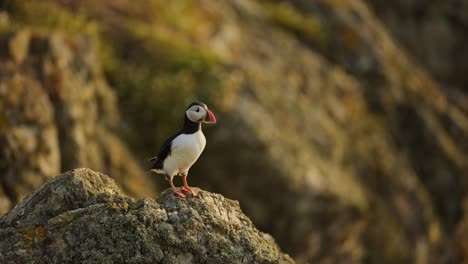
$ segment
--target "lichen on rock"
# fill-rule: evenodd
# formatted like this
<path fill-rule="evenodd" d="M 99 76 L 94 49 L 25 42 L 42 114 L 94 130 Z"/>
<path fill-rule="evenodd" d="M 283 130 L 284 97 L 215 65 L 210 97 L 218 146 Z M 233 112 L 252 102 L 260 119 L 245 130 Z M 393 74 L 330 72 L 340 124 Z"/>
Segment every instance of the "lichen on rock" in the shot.
<path fill-rule="evenodd" d="M 292 259 L 281 251 L 270 236 L 257 230 L 248 217 L 242 213 L 238 202 L 226 199 L 222 195 L 201 191 L 199 197 L 189 197 L 182 199 L 176 196 L 169 190 L 162 193 L 156 200 L 146 198 L 136 201 L 122 194 L 112 179 L 105 175 L 88 169 L 77 169 L 63 174 L 49 181 L 0 219 L 0 263 L 203 263 L 293 263 Z"/>
<path fill-rule="evenodd" d="M 460 263 L 468 257 L 468 201 L 468 98 L 462 88 L 467 79 L 467 6 L 462 1 L 302 0 L 171 1 L 151 0 L 137 5 L 131 0 L 105 1 L 4 1 L 8 11 L 0 14 L 1 50 L 0 73 L 0 161 L 0 212 L 22 200 L 24 196 L 61 171 L 84 166 L 112 175 L 122 189 L 130 194 L 146 195 L 155 193 L 135 160 L 145 161 L 177 127 L 186 104 L 196 99 L 206 102 L 221 122 L 205 131 L 209 142 L 204 153 L 191 171 L 191 182 L 239 200 L 244 210 L 258 227 L 272 234 L 280 246 L 300 263 L 423 263 L 460 256 Z M 40 241 L 46 227 L 26 228 L 27 242 Z M 65 223 L 82 212 L 73 210 L 52 219 Z M 194 256 L 188 253 L 175 257 L 175 262 L 189 262 Z M 118 108 L 122 118 L 120 123 L 109 117 Z M 18 101 L 25 87 L 29 87 L 26 101 Z M 3 34 L 27 29 L 32 34 Z M 38 117 L 36 109 L 42 105 L 45 110 Z M 91 52 L 94 45 L 99 47 L 98 52 Z M 136 155 L 129 153 L 124 141 Z M 31 50 L 22 44 L 31 42 Z M 164 181 L 164 177 L 155 177 L 155 181 Z M 71 75 L 72 83 L 64 82 Z M 7 23 L 17 25 L 17 31 Z"/>

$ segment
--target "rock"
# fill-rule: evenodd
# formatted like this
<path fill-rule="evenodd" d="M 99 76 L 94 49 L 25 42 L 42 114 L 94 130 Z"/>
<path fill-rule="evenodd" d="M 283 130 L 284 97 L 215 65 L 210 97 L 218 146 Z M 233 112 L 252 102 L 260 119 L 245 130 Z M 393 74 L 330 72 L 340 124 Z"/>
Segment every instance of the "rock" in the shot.
<path fill-rule="evenodd" d="M 392 36 L 381 20 L 381 15 L 387 18 L 386 14 L 402 9 L 401 15 L 411 16 L 418 24 L 439 17 L 436 13 L 450 13 L 457 17 L 463 13 L 452 13 L 441 6 L 465 8 L 456 1 L 395 1 L 391 3 L 383 1 L 320 1 L 290 0 L 291 5 L 298 15 L 315 19 L 322 27 L 322 31 L 327 32 L 328 46 L 321 51 L 313 40 L 298 36 L 301 41 L 344 69 L 359 82 L 367 106 L 366 110 L 380 124 L 372 128 L 373 135 L 380 138 L 378 145 L 381 150 L 369 148 L 361 154 L 366 165 L 377 169 L 379 181 L 385 185 L 368 185 L 372 180 L 366 177 L 362 179 L 365 189 L 371 192 L 381 189 L 393 189 L 392 194 L 382 195 L 374 193 L 385 201 L 374 209 L 382 206 L 388 208 L 373 210 L 373 214 L 392 209 L 387 206 L 395 202 L 398 217 L 392 219 L 383 215 L 377 216 L 372 219 L 382 219 L 382 227 L 377 223 L 371 223 L 365 235 L 368 241 L 375 241 L 366 246 L 370 262 L 379 262 L 383 259 L 393 262 L 402 262 L 404 255 L 407 261 L 423 262 L 427 259 L 451 257 L 456 251 L 452 249 L 439 253 L 434 249 L 443 244 L 450 244 L 458 221 L 463 221 L 461 217 L 463 196 L 467 187 L 468 129 L 467 96 L 452 96 L 453 90 L 436 82 L 440 77 L 429 64 L 450 65 L 449 72 L 454 73 L 465 65 L 466 50 L 460 49 L 456 53 L 452 51 L 462 43 L 451 45 L 457 34 L 464 34 L 459 31 L 451 38 L 447 38 L 447 28 L 440 24 L 427 32 L 419 29 L 410 21 L 396 18 L 393 30 L 410 34 L 404 42 L 412 42 L 412 53 L 408 54 Z M 399 222 L 409 230 L 398 235 L 388 231 L 389 239 L 382 239 L 381 228 L 399 230 Z M 414 54 L 434 73 L 429 75 L 427 69 L 412 60 Z M 408 208 L 423 208 L 424 213 L 419 216 L 412 214 Z M 375 15 L 367 3 L 384 6 Z M 401 242 L 385 246 L 378 243 L 395 239 Z M 408 251 L 405 243 L 414 244 L 418 251 Z M 451 53 L 463 62 L 458 64 L 445 53 Z M 421 19 L 410 12 L 416 11 L 428 14 Z M 452 79 L 441 70 L 435 70 L 445 78 Z M 402 161 L 397 153 L 406 153 Z M 372 152 L 375 158 L 365 157 Z M 349 136 L 359 141 L 370 141 Z M 432 58 L 436 52 L 441 58 Z M 442 48 L 446 44 L 451 47 L 447 49 Z M 360 114 L 362 119 L 371 119 Z M 383 248 L 387 249 L 382 252 L 378 251 Z"/>
<path fill-rule="evenodd" d="M 26 75 L 16 73 L 14 65 L 7 60 L 2 60 L 0 67 L 4 75 L 0 81 L 0 143 L 1 147 L 0 154 L 0 179 L 2 183 L 1 192 L 4 202 L 0 208 L 0 213 L 6 212 L 27 194 L 38 187 L 47 180 L 60 172 L 60 157 L 58 133 L 54 118 L 53 107 L 46 93 L 38 80 Z"/>
<path fill-rule="evenodd" d="M 0 39 L 0 47 L 9 47 L 2 50 L 0 66 L 0 145 L 0 213 L 5 212 L 46 181 L 61 171 L 84 166 L 111 173 L 128 194 L 139 196 L 154 194 L 156 190 L 153 183 L 144 173 L 126 146 L 113 130 L 119 121 L 115 95 L 103 78 L 99 61 L 93 46 L 86 37 L 68 37 L 59 33 L 42 34 L 25 30 L 1 34 Z"/>
<path fill-rule="evenodd" d="M 151 156 L 167 136 L 180 126 L 181 115 L 187 103 L 195 99 L 206 101 L 218 116 L 218 125 L 205 129 L 208 141 L 206 150 L 191 171 L 190 181 L 238 200 L 256 225 L 272 234 L 280 246 L 300 263 L 426 263 L 428 259 L 447 259 L 457 251 L 451 242 L 456 238 L 459 248 L 466 248 L 467 210 L 462 207 L 468 184 L 468 117 L 468 99 L 456 89 L 445 89 L 449 85 L 465 85 L 466 51 L 451 36 L 465 37 L 466 13 L 459 0 L 441 1 L 324 0 L 226 1 L 170 1 L 154 0 L 147 4 L 136 5 L 128 0 L 109 3 L 105 1 L 40 1 L 10 1 L 9 19 L 23 25 L 43 24 L 50 31 L 72 31 L 79 35 L 91 28 L 100 28 L 91 39 L 103 45 L 100 54 L 106 75 L 118 98 L 123 124 L 118 130 L 141 161 Z M 76 165 L 83 162 L 121 164 L 111 168 L 121 169 L 125 178 L 126 155 L 119 154 L 122 145 L 105 141 L 113 126 L 96 134 L 78 132 L 83 125 L 96 128 L 70 109 L 74 102 L 63 100 L 65 110 L 59 115 L 79 123 L 72 126 L 76 134 L 66 136 L 60 143 L 66 158 L 62 163 Z M 93 140 L 116 149 L 100 155 L 86 148 L 84 142 L 97 150 Z M 394 25 L 386 14 L 400 7 L 404 16 L 416 17 L 413 22 L 396 16 Z M 139 180 L 121 178 L 112 172 L 118 181 L 139 184 Z M 100 91 L 97 102 L 114 97 Z M 111 112 L 106 103 L 99 107 L 99 113 Z M 16 172 L 8 174 L 16 187 L 23 181 L 14 181 Z M 190 261 L 191 255 L 180 255 L 177 261 Z M 26 140 L 24 148 L 32 148 L 37 142 Z M 63 122 L 56 127 L 66 131 L 67 123 Z M 95 120 L 112 120 L 104 114 Z M 171 214 L 169 219 L 178 220 L 179 214 Z M 433 80 L 450 80 L 441 85 Z M 401 40 L 407 33 L 410 41 Z M 74 236 L 67 236 L 74 244 Z M 411 51 L 401 48 L 399 42 Z"/>
<path fill-rule="evenodd" d="M 172 193 L 170 189 L 163 192 L 156 201 L 146 198 L 136 201 L 122 194 L 112 179 L 105 175 L 88 169 L 77 169 L 63 174 L 49 181 L 0 219 L 0 262 L 5 263 L 143 263 L 293 263 L 292 259 L 282 252 L 270 236 L 257 230 L 248 217 L 241 212 L 238 202 L 227 199 L 220 195 L 200 190 L 200 197 L 189 197 L 182 199 Z"/>
<path fill-rule="evenodd" d="M 427 69 L 436 80 L 440 82 L 449 93 L 464 95 L 465 100 L 459 100 L 466 103 L 466 96 L 468 91 L 465 85 L 468 80 L 465 73 L 468 71 L 468 51 L 462 47 L 468 45 L 468 38 L 466 34 L 466 28 L 468 25 L 468 2 L 460 0 L 443 1 L 445 0 L 427 1 L 410 0 L 406 1 L 398 0 L 391 3 L 387 1 L 377 0 L 370 0 L 368 3 L 393 35 L 411 54 L 415 59 Z M 425 44 L 421 48 L 421 43 Z"/>
<path fill-rule="evenodd" d="M 26 57 L 29 46 L 30 31 L 24 30 L 16 32 L 14 37 L 12 37 L 9 43 L 10 54 L 13 59 L 16 63 L 21 63 Z"/>

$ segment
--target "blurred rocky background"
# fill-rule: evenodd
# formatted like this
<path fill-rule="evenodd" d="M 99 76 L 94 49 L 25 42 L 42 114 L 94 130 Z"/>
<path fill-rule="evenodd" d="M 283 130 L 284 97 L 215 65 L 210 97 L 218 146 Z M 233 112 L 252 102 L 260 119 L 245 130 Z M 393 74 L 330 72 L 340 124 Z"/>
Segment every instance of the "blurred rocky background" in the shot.
<path fill-rule="evenodd" d="M 124 192 L 135 197 L 155 197 L 168 186 L 163 177 L 146 175 L 147 159 L 155 154 L 163 140 L 180 126 L 185 107 L 193 100 L 205 101 L 217 116 L 218 124 L 204 128 L 208 143 L 204 154 L 191 170 L 190 183 L 240 201 L 241 208 L 260 230 L 271 234 L 282 249 L 300 263 L 462 263 L 468 260 L 468 50 L 468 2 L 464 0 L 400 0 L 394 1 L 372 0 L 241 0 L 219 1 L 211 0 L 143 1 L 44 0 L 40 1 L 1 0 L 0 6 L 0 212 L 4 213 L 51 177 L 70 169 L 84 166 L 113 176 Z"/>

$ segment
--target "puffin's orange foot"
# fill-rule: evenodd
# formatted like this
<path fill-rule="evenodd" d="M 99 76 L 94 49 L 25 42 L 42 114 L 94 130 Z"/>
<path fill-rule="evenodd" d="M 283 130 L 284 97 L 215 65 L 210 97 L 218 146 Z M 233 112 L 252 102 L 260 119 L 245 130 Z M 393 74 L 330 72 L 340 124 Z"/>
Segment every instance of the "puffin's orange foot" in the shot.
<path fill-rule="evenodd" d="M 187 197 L 186 196 L 183 192 L 183 190 L 175 189 L 173 189 L 173 192 L 179 196 L 183 198 Z"/>
<path fill-rule="evenodd" d="M 194 196 L 198 196 L 198 191 L 190 187 L 186 186 L 185 187 L 184 185 L 183 190 L 190 193 Z"/>

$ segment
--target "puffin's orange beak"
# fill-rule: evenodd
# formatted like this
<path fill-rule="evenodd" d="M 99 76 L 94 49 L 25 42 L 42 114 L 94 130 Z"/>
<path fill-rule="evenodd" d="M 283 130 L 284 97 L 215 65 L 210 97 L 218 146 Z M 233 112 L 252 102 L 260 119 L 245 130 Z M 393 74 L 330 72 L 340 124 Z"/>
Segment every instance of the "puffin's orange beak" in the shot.
<path fill-rule="evenodd" d="M 216 123 L 216 119 L 213 113 L 208 109 L 206 109 L 207 113 L 207 117 L 206 115 L 204 122 L 207 123 Z"/>

